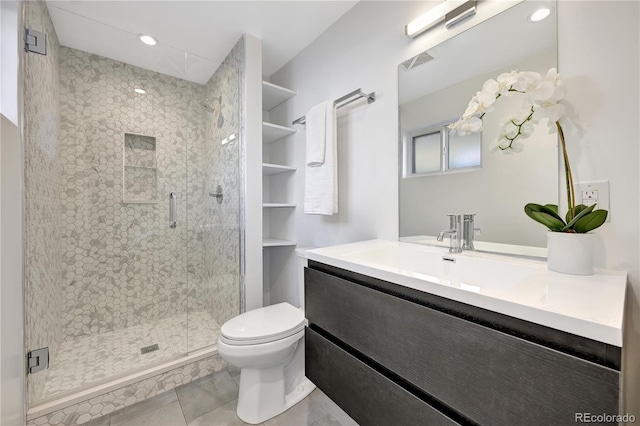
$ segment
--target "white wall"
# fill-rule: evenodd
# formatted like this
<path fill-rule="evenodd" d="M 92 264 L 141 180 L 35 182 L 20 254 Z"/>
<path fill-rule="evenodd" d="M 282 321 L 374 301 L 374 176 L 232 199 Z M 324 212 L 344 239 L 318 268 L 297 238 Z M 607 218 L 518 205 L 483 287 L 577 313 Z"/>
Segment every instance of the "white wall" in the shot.
<path fill-rule="evenodd" d="M 19 101 L 18 84 L 19 55 L 18 36 L 21 9 L 16 1 L 1 1 L 0 6 L 1 37 L 0 42 L 0 85 L 1 89 L 0 100 L 1 104 L 0 127 L 0 252 L 0 425 L 20 425 L 25 423 L 24 390 L 23 297 L 22 286 L 23 246 L 22 231 L 23 227 L 22 210 L 22 161 L 18 112 Z"/>
<path fill-rule="evenodd" d="M 404 37 L 404 25 L 437 3 L 433 2 L 361 2 L 272 77 L 271 82 L 298 90 L 298 95 L 272 112 L 273 122 L 288 122 L 306 113 L 311 106 L 323 100 L 335 99 L 356 88 L 377 92 L 377 102 L 368 105 L 362 101 L 341 110 L 339 123 L 339 214 L 331 217 L 305 216 L 300 206 L 282 231 L 297 239 L 298 246 L 323 246 L 373 238 L 397 239 L 398 235 L 398 141 L 397 64 L 432 46 L 440 32 L 428 33 L 414 40 Z M 640 409 L 638 384 L 639 362 L 638 335 L 640 327 L 639 232 L 640 221 L 638 164 L 640 159 L 638 123 L 639 109 L 638 83 L 639 71 L 639 4 L 635 2 L 587 1 L 563 1 L 558 5 L 559 45 L 559 69 L 567 85 L 567 99 L 578 114 L 583 133 L 568 135 L 569 149 L 577 181 L 608 179 L 611 186 L 611 221 L 596 232 L 601 238 L 599 266 L 627 270 L 630 274 L 630 311 L 625 356 L 625 383 L 627 410 L 638 415 Z M 292 184 L 282 186 L 280 197 L 272 191 L 271 198 L 296 201 L 302 207 L 304 180 L 304 128 L 299 127 L 299 132 L 271 150 L 271 161 L 297 165 L 299 169 Z M 289 252 L 279 260 L 288 260 L 286 268 L 271 271 L 273 281 L 279 287 L 271 291 L 271 303 L 287 296 L 287 289 L 296 279 L 294 257 Z"/>
<path fill-rule="evenodd" d="M 567 86 L 567 100 L 579 118 L 577 122 L 581 129 L 572 131 L 566 137 L 576 181 L 610 180 L 610 207 L 611 221 L 595 232 L 600 238 L 598 263 L 604 267 L 629 271 L 627 330 L 624 353 L 625 385 L 627 411 L 640 415 L 640 341 L 638 337 L 640 330 L 639 222 L 640 218 L 639 196 L 640 188 L 638 168 L 640 159 L 638 119 L 640 115 L 639 100 L 640 4 L 636 2 L 591 1 L 585 2 L 562 1 L 559 5 L 559 69 Z"/>
<path fill-rule="evenodd" d="M 1 145 L 0 149 L 1 171 L 0 183 L 1 189 L 0 236 L 1 240 L 0 251 L 0 357 L 0 425 L 19 425 L 24 423 L 24 355 L 23 340 L 22 243 L 22 166 L 19 128 L 1 113 L 0 116 L 0 133 Z"/>
<path fill-rule="evenodd" d="M 244 211 L 244 263 L 242 267 L 244 276 L 245 294 L 244 302 L 246 311 L 263 306 L 262 247 L 262 142 L 261 134 L 262 102 L 262 45 L 260 39 L 245 33 L 244 89 L 244 97 L 250 101 L 245 103 L 243 117 L 244 121 L 243 126 L 245 133 L 244 174 L 245 172 L 244 191 L 245 202 Z"/>
<path fill-rule="evenodd" d="M 17 97 L 18 77 L 17 73 L 18 65 L 18 33 L 17 29 L 18 15 L 18 5 L 16 1 L 2 1 L 0 4 L 0 38 L 1 42 L 0 55 L 0 112 L 14 124 L 18 124 L 18 108 Z"/>

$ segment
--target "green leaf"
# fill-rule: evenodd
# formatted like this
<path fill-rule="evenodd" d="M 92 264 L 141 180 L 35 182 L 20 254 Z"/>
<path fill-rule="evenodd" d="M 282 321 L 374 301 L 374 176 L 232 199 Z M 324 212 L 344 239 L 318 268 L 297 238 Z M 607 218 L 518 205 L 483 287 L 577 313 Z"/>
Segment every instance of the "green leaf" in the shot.
<path fill-rule="evenodd" d="M 578 233 L 586 233 L 601 226 L 606 220 L 607 216 L 607 210 L 596 210 L 581 218 L 572 228 Z"/>
<path fill-rule="evenodd" d="M 538 204 L 532 203 L 528 203 L 524 208 L 525 213 L 534 220 L 539 220 L 533 217 L 533 213 L 545 213 L 550 216 L 558 220 L 564 226 L 565 224 L 561 217 L 557 214 L 558 207 L 555 205 L 547 205 L 543 206 Z"/>
<path fill-rule="evenodd" d="M 564 228 L 565 224 L 562 220 L 557 218 L 552 215 L 545 212 L 541 212 L 533 211 L 529 216 L 536 221 L 542 224 L 552 231 L 560 231 Z"/>
<path fill-rule="evenodd" d="M 575 216 L 572 215 L 572 213 L 571 209 L 568 210 L 566 214 L 566 222 L 568 223 L 574 219 L 580 212 L 588 208 L 587 207 L 587 206 L 581 204 L 575 206 Z"/>
<path fill-rule="evenodd" d="M 584 206 L 585 205 L 576 206 L 576 212 L 580 211 L 576 215 L 563 229 L 563 231 L 566 231 L 570 229 L 583 217 L 587 215 L 593 211 L 596 206 L 596 204 L 594 204 L 588 207 Z M 583 207 L 579 210 L 578 207 Z M 569 216 L 569 214 L 566 215 Z"/>

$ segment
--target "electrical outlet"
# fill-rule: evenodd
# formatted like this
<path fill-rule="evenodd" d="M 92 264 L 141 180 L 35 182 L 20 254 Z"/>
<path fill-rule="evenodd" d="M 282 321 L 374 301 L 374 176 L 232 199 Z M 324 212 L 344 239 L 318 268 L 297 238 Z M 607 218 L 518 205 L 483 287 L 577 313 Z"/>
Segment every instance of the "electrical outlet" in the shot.
<path fill-rule="evenodd" d="M 583 204 L 587 206 L 597 204 L 596 209 L 608 210 L 606 222 L 610 222 L 611 213 L 609 199 L 609 181 L 595 181 L 593 182 L 580 182 L 575 185 L 576 204 Z"/>
<path fill-rule="evenodd" d="M 596 190 L 588 190 L 586 191 L 582 191 L 582 199 L 581 203 L 587 206 L 593 205 L 598 203 L 598 191 Z"/>

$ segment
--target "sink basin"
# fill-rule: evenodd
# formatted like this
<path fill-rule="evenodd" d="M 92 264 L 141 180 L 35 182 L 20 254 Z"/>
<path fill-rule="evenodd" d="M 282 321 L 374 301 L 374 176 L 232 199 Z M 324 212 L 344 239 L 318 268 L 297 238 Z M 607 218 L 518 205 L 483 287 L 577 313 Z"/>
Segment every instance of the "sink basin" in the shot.
<path fill-rule="evenodd" d="M 310 250 L 305 253 L 308 259 L 351 271 L 500 313 L 621 347 L 622 343 L 622 329 L 626 283 L 626 273 L 614 271 L 598 271 L 594 276 L 574 276 L 548 271 L 546 261 L 542 260 L 468 251 L 457 254 L 449 254 L 448 248 L 413 244 L 395 241 L 373 240 Z"/>
<path fill-rule="evenodd" d="M 504 254 L 538 258 L 547 258 L 548 253 L 547 248 L 499 243 L 476 240 L 474 246 L 476 251 Z M 436 236 L 417 235 L 415 236 L 400 237 L 400 241 L 431 246 L 448 247 L 450 243 L 448 238 L 446 238 L 442 241 L 438 241 Z"/>
<path fill-rule="evenodd" d="M 345 259 L 393 271 L 400 271 L 404 274 L 444 285 L 458 287 L 480 291 L 484 289 L 500 289 L 511 288 L 520 285 L 536 274 L 546 270 L 544 263 L 525 264 L 514 262 L 502 262 L 490 259 L 474 257 L 448 253 L 448 249 L 407 247 L 403 245 L 391 245 L 344 255 Z"/>

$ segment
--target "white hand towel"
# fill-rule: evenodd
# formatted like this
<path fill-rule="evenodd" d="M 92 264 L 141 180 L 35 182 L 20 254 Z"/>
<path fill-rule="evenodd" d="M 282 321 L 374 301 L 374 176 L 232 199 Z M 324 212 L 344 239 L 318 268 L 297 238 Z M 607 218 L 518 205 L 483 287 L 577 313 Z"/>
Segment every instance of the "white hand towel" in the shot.
<path fill-rule="evenodd" d="M 326 123 L 327 111 L 332 108 L 332 103 L 328 102 L 323 102 L 312 107 L 305 116 L 306 120 L 306 165 L 313 167 L 319 166 L 324 163 L 325 159 L 326 133 Z"/>
<path fill-rule="evenodd" d="M 309 214 L 333 215 L 338 212 L 338 173 L 337 140 L 336 112 L 333 103 L 329 102 L 326 111 L 325 129 L 324 158 L 323 164 L 316 166 L 306 165 L 304 213 Z M 307 116 L 307 126 L 310 120 Z"/>

